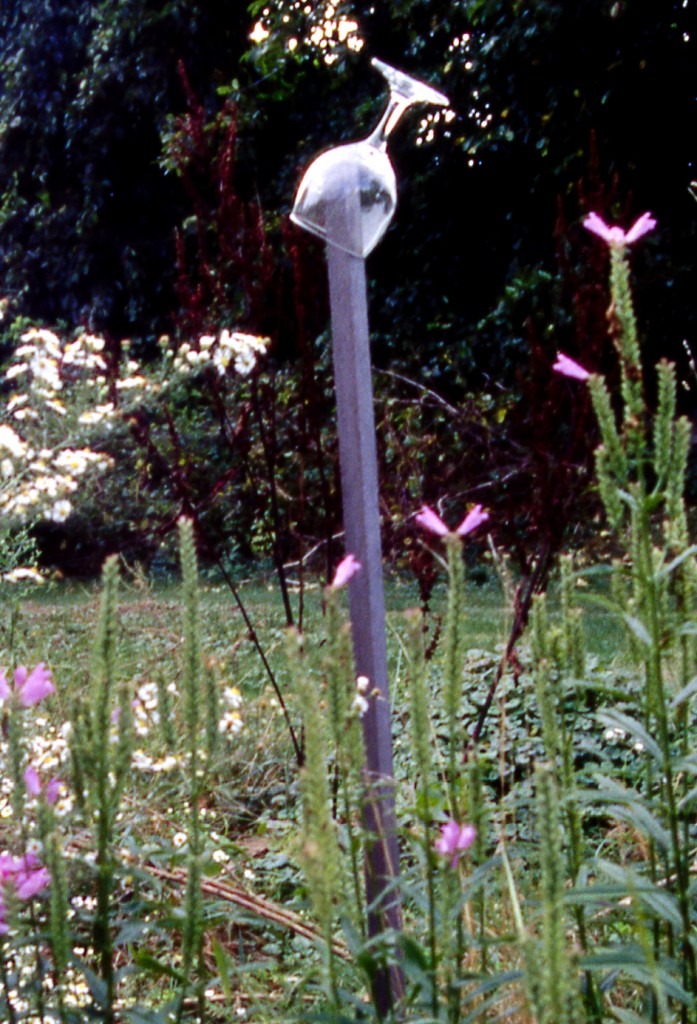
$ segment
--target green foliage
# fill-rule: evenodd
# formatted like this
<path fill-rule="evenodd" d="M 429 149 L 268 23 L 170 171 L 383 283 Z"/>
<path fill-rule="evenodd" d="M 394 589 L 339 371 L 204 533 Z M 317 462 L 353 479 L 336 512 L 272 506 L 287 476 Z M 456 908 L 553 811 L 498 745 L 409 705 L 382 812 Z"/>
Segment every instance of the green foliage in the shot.
<path fill-rule="evenodd" d="M 173 300 L 173 230 L 184 215 L 181 198 L 158 166 L 161 133 L 166 116 L 184 105 L 175 64 L 182 59 L 194 85 L 210 102 L 219 83 L 232 75 L 245 48 L 248 19 L 243 5 L 222 7 L 206 1 L 194 4 L 172 0 L 160 5 L 143 0 L 121 0 L 114 4 L 81 5 L 24 0 L 13 4 L 0 39 L 1 120 L 0 172 L 4 185 L 0 239 L 3 267 L 0 288 L 36 321 L 82 323 L 120 335 L 136 330 L 148 332 L 170 312 Z"/>

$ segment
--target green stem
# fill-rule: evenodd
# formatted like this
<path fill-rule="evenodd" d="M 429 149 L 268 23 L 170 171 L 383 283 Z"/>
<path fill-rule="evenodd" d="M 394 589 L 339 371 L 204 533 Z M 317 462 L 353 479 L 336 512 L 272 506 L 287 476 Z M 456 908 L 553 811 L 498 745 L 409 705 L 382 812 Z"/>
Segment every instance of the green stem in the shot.
<path fill-rule="evenodd" d="M 640 547 L 643 564 L 641 568 L 647 601 L 651 644 L 647 666 L 649 675 L 647 689 L 658 731 L 658 740 L 663 754 L 663 793 L 667 805 L 672 852 L 672 867 L 676 877 L 678 901 L 682 922 L 682 949 L 685 979 L 693 992 L 697 982 L 697 970 L 694 949 L 690 940 L 691 929 L 689 887 L 689 867 L 683 854 L 682 849 L 672 761 L 672 749 L 668 713 L 668 707 L 664 685 L 661 649 L 661 621 L 656 578 L 653 562 L 648 513 L 644 502 L 640 520 L 641 530 Z"/>

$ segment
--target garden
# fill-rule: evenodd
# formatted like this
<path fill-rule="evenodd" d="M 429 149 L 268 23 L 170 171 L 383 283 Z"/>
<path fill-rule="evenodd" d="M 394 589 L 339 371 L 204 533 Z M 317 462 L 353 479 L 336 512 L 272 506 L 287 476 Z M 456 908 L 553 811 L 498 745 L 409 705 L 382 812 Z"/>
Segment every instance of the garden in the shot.
<path fill-rule="evenodd" d="M 0 1019 L 11 1024 L 328 1021 L 688 1024 L 697 1020 L 697 545 L 694 541 L 694 264 L 697 206 L 684 132 L 649 157 L 667 95 L 692 125 L 690 0 L 666 6 L 660 33 L 629 5 L 458 3 L 441 19 L 432 3 L 251 3 L 224 15 L 214 4 L 127 0 L 82 11 L 25 0 L 9 7 L 0 43 L 0 263 Z M 322 246 L 288 219 L 294 189 L 315 153 L 369 131 L 386 103 L 368 60 L 377 53 L 445 93 L 451 106 L 414 108 L 389 140 L 400 198 L 394 224 L 367 263 L 372 365 L 357 381 L 371 414 L 382 552 L 366 554 L 348 497 L 346 418 L 331 349 L 339 329 Z M 468 215 L 460 175 L 469 172 L 481 241 L 460 237 Z M 642 88 L 645 129 L 621 132 Z M 363 629 L 386 667 L 365 670 Z M 501 189 L 514 158 L 523 180 Z"/>

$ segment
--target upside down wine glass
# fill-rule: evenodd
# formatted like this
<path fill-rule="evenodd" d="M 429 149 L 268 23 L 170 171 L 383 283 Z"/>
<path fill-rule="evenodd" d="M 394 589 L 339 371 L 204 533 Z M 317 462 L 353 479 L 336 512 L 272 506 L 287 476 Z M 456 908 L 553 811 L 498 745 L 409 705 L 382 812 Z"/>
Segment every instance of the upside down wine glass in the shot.
<path fill-rule="evenodd" d="M 393 216 L 397 198 L 395 174 L 386 151 L 388 137 L 406 109 L 413 104 L 424 103 L 447 106 L 448 98 L 430 86 L 375 58 L 370 62 L 385 78 L 390 88 L 389 102 L 377 126 L 368 137 L 360 141 L 332 148 L 315 159 L 302 178 L 290 217 L 293 221 L 326 241 L 359 257 L 366 257 L 383 236 Z M 353 193 L 358 195 L 358 215 L 350 218 L 349 226 L 336 209 Z"/>

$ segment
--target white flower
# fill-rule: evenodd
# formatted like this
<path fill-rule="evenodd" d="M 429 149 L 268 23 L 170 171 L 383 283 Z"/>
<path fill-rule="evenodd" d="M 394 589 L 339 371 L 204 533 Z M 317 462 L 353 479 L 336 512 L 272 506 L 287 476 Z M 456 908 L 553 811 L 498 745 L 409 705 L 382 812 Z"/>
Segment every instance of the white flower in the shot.
<path fill-rule="evenodd" d="M 82 341 L 95 352 L 99 352 L 103 350 L 105 346 L 105 342 L 104 338 L 88 334 L 82 335 L 77 339 Z"/>
<path fill-rule="evenodd" d="M 110 402 L 101 405 L 97 405 L 93 410 L 88 410 L 81 414 L 78 419 L 79 424 L 91 425 L 102 422 L 103 420 L 111 417 L 114 412 L 114 404 Z"/>
<path fill-rule="evenodd" d="M 35 569 L 26 567 L 17 568 L 3 575 L 3 580 L 10 583 L 14 582 L 29 581 L 40 583 L 45 583 L 43 576 Z"/>
<path fill-rule="evenodd" d="M 100 461 L 100 456 L 96 453 L 88 449 L 65 449 L 56 456 L 54 460 L 54 465 L 60 469 L 75 475 L 82 475 L 87 469 L 90 464 Z"/>
<path fill-rule="evenodd" d="M 117 390 L 128 390 L 146 387 L 147 383 L 146 379 L 140 375 L 129 377 L 117 381 L 116 386 Z"/>
<path fill-rule="evenodd" d="M 242 376 L 247 376 L 254 368 L 256 364 L 256 357 L 251 350 L 246 350 L 236 355 L 234 362 L 235 371 Z"/>
<path fill-rule="evenodd" d="M 25 444 L 12 428 L 4 424 L 0 424 L 0 448 L 4 448 L 17 458 L 21 458 L 26 455 L 27 449 Z"/>
<path fill-rule="evenodd" d="M 235 735 L 239 733 L 243 727 L 243 723 L 241 717 L 237 711 L 231 710 L 220 719 L 218 727 L 219 731 L 224 734 Z"/>
<path fill-rule="evenodd" d="M 50 513 L 50 518 L 54 523 L 59 524 L 65 522 L 72 512 L 72 506 L 70 501 L 66 499 L 62 499 L 54 503 Z"/>
<path fill-rule="evenodd" d="M 220 347 L 215 352 L 213 358 L 213 363 L 220 376 L 224 375 L 229 364 L 230 360 L 230 354 L 227 349 Z"/>
<path fill-rule="evenodd" d="M 360 718 L 367 712 L 369 706 L 369 701 L 360 693 L 356 693 L 352 702 L 352 707 L 356 709 Z"/>
<path fill-rule="evenodd" d="M 60 339 L 51 331 L 44 329 L 31 328 L 21 336 L 21 340 L 25 342 L 41 342 L 47 353 L 55 358 L 61 358 L 61 346 Z"/>
<path fill-rule="evenodd" d="M 58 365 L 54 358 L 47 357 L 46 355 L 37 353 L 32 359 L 30 363 L 30 368 L 35 378 L 44 382 L 54 390 L 61 390 L 63 385 L 60 377 Z"/>
<path fill-rule="evenodd" d="M 28 364 L 22 363 L 18 363 L 8 368 L 5 374 L 6 380 L 11 380 L 25 373 L 29 370 Z"/>
<path fill-rule="evenodd" d="M 225 687 L 223 691 L 223 697 L 227 705 L 232 709 L 236 709 L 240 707 L 243 702 L 241 693 L 237 687 Z"/>
<path fill-rule="evenodd" d="M 46 406 L 62 416 L 66 416 L 66 410 L 60 401 L 52 399 L 48 399 L 44 402 Z"/>
<path fill-rule="evenodd" d="M 174 847 L 178 849 L 182 847 L 187 843 L 188 839 L 186 833 L 180 831 L 175 833 L 172 839 L 172 843 Z"/>

